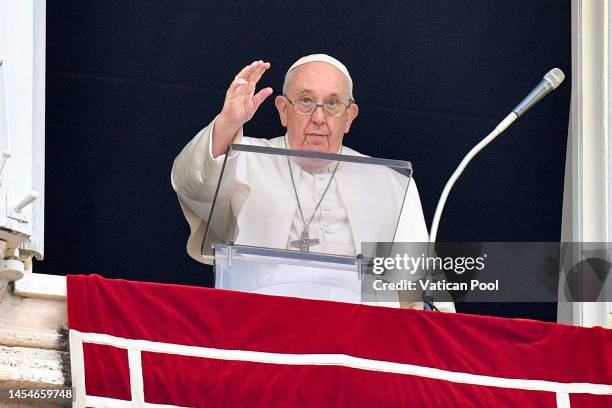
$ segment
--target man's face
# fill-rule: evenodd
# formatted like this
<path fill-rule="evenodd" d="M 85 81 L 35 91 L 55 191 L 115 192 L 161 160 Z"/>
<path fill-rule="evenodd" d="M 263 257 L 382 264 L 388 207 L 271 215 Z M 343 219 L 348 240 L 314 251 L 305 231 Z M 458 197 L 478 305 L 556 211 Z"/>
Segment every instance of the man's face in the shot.
<path fill-rule="evenodd" d="M 356 104 L 352 104 L 343 116 L 337 117 L 327 117 L 321 106 L 308 116 L 298 115 L 284 96 L 277 96 L 275 104 L 279 112 L 282 125 L 287 128 L 290 149 L 331 153 L 337 153 L 341 146 L 344 134 L 348 132 L 352 122 L 358 114 L 358 108 Z M 330 64 L 323 62 L 310 62 L 296 68 L 293 72 L 291 81 L 288 85 L 287 96 L 293 103 L 304 97 L 308 97 L 318 104 L 335 99 L 348 106 L 349 100 L 346 78 L 337 68 Z"/>

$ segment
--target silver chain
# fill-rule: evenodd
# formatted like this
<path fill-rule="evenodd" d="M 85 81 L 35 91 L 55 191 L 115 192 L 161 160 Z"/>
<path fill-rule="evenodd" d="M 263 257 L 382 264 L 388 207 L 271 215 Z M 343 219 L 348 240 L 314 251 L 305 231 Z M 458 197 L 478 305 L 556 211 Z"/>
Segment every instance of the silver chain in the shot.
<path fill-rule="evenodd" d="M 286 156 L 291 178 L 292 184 L 296 199 L 300 215 L 301 216 L 305 231 L 309 231 L 309 227 L 316 213 L 332 182 L 336 172 L 339 166 L 340 162 L 338 161 L 332 173 L 329 181 L 309 220 L 307 224 L 306 222 L 300 202 L 297 191 L 291 166 L 289 159 L 289 156 Z M 342 148 L 341 146 L 340 154 L 342 154 Z M 286 139 L 285 141 L 285 146 L 287 147 Z"/>

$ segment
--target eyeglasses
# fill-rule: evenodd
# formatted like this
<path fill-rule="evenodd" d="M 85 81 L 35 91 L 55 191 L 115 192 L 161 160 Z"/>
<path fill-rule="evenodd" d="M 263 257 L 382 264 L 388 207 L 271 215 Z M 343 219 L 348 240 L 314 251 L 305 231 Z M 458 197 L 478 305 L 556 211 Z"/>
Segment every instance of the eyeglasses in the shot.
<path fill-rule="evenodd" d="M 310 96 L 304 96 L 293 102 L 285 95 L 283 95 L 292 106 L 296 114 L 303 116 L 310 116 L 318 107 L 322 107 L 324 114 L 329 117 L 340 117 L 344 115 L 348 109 L 355 101 L 349 100 L 348 106 L 335 98 L 328 99 L 321 104 L 317 104 Z"/>

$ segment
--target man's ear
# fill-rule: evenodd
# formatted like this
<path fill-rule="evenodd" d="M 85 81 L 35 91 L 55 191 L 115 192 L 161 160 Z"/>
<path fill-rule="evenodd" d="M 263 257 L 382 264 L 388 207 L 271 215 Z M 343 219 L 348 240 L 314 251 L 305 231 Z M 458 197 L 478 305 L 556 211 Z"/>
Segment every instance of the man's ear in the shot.
<path fill-rule="evenodd" d="M 351 125 L 353 121 L 358 115 L 359 109 L 357 104 L 353 102 L 349 107 L 347 111 L 347 120 L 345 126 L 344 132 L 345 134 L 349 132 Z"/>
<path fill-rule="evenodd" d="M 275 105 L 279 113 L 280 120 L 283 127 L 287 127 L 287 101 L 285 97 L 280 95 L 275 98 Z"/>

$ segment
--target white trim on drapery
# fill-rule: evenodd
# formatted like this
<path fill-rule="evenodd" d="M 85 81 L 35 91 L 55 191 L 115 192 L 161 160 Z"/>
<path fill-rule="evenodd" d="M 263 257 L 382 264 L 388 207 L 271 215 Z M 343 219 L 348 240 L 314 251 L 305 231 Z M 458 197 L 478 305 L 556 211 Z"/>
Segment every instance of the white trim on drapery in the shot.
<path fill-rule="evenodd" d="M 144 399 L 141 352 L 157 352 L 167 354 L 233 361 L 242 361 L 267 364 L 340 366 L 354 369 L 407 375 L 465 384 L 555 393 L 558 407 L 570 407 L 569 393 L 603 395 L 612 395 L 612 384 L 576 383 L 566 383 L 542 380 L 506 378 L 451 371 L 423 366 L 362 358 L 343 354 L 302 354 L 276 353 L 241 350 L 233 350 L 191 346 L 142 340 L 126 339 L 105 334 L 91 333 L 83 333 L 70 329 L 71 360 L 80 359 L 72 363 L 73 386 L 78 387 L 83 386 L 81 393 L 77 393 L 76 406 L 113 407 L 176 407 L 171 405 L 162 405 L 146 403 Z M 97 397 L 86 395 L 84 385 L 83 343 L 106 345 L 128 350 L 129 371 L 131 388 L 131 401 Z"/>

